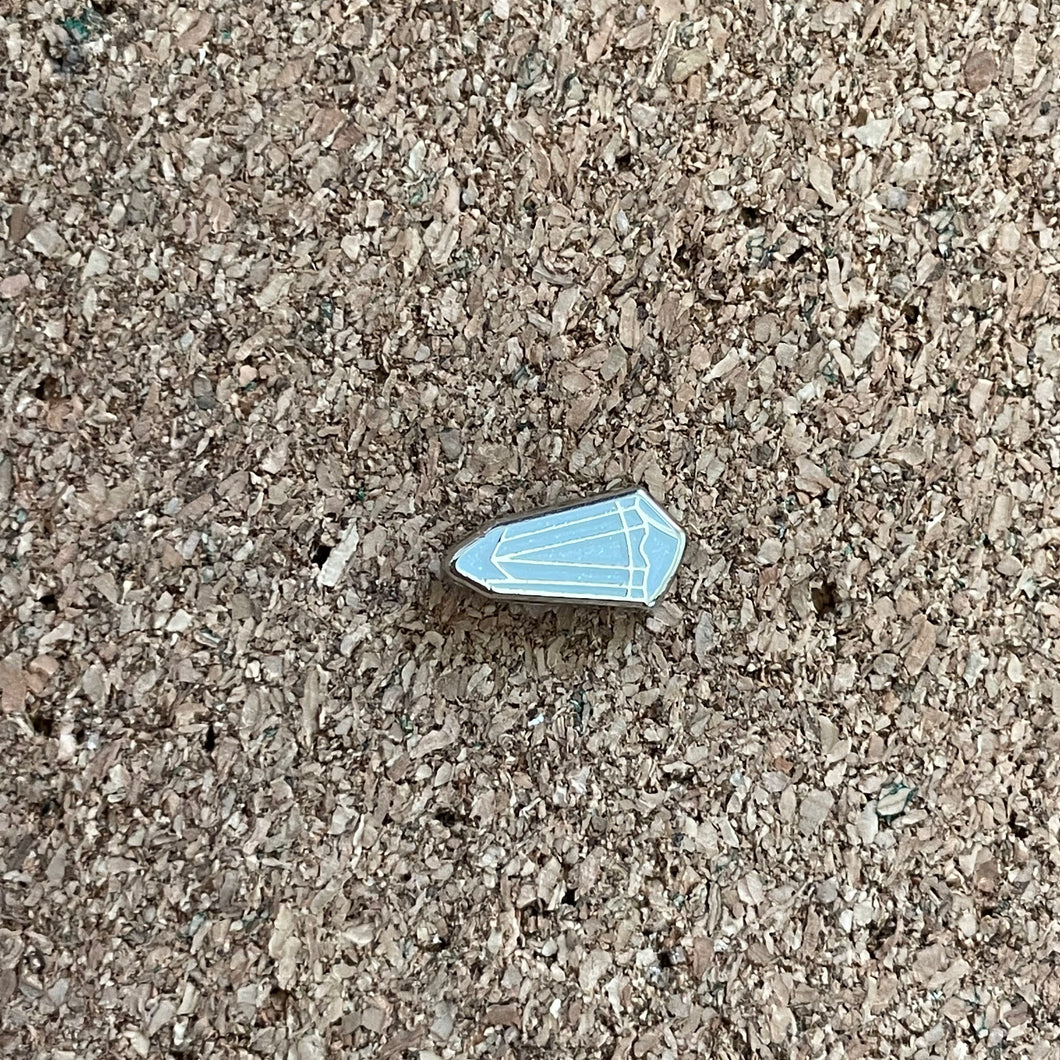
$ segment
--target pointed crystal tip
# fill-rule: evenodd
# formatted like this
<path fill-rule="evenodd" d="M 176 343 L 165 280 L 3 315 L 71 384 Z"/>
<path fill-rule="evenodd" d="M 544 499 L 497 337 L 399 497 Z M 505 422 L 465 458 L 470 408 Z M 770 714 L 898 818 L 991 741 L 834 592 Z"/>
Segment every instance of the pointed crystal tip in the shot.
<path fill-rule="evenodd" d="M 682 530 L 645 490 L 635 489 L 508 517 L 488 526 L 450 552 L 445 566 L 448 574 L 461 583 L 492 597 L 545 602 L 587 603 L 651 607 L 668 587 L 682 558 L 686 539 Z"/>
<path fill-rule="evenodd" d="M 461 577 L 487 591 L 491 585 L 505 577 L 505 571 L 493 563 L 493 555 L 500 540 L 502 531 L 500 527 L 493 527 L 468 540 L 453 553 L 450 562 L 451 569 Z"/>

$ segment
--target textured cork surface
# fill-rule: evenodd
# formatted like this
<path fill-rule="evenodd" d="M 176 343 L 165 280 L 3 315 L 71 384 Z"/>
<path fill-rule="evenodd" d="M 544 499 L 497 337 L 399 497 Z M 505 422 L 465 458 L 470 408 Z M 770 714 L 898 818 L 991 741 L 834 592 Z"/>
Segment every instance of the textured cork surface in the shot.
<path fill-rule="evenodd" d="M 1060 1048 L 1060 661 L 1057 179 L 1060 45 L 1053 4 L 938 2 L 454 2 L 7 3 L 0 17 L 0 1053 L 39 1060 L 170 1057 L 385 1058 L 1047 1058 Z M 437 559 L 452 542 L 495 516 L 632 484 L 647 486 L 689 533 L 685 565 L 653 614 L 502 606 L 441 584 Z"/>

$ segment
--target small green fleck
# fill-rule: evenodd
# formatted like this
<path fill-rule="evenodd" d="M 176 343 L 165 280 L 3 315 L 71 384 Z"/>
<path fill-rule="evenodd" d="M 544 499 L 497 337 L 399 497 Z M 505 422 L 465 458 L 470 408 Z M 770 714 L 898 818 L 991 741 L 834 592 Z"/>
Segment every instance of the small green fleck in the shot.
<path fill-rule="evenodd" d="M 198 631 L 195 638 L 198 643 L 208 647 L 216 647 L 220 645 L 221 639 L 219 635 L 209 627 L 203 626 Z"/>
<path fill-rule="evenodd" d="M 87 28 L 83 22 L 79 19 L 71 17 L 65 20 L 62 24 L 69 35 L 79 41 L 84 41 L 88 39 L 89 33 Z"/>
<path fill-rule="evenodd" d="M 917 793 L 917 789 L 898 781 L 885 784 L 880 790 L 876 806 L 876 811 L 879 818 L 886 822 L 894 820 L 904 812 L 910 802 Z"/>
<path fill-rule="evenodd" d="M 571 696 L 570 701 L 574 715 L 574 725 L 576 730 L 579 734 L 583 732 L 584 724 L 591 711 L 584 692 L 582 689 L 578 689 Z"/>
<path fill-rule="evenodd" d="M 101 30 L 104 24 L 104 16 L 88 5 L 78 16 L 65 19 L 61 24 L 67 33 L 79 43 L 87 40 L 92 36 L 93 32 Z"/>

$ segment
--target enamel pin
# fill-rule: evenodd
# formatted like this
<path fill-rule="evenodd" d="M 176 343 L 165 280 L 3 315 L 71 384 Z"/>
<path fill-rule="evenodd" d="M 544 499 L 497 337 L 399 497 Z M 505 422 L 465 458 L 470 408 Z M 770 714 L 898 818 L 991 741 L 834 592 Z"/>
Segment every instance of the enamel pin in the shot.
<path fill-rule="evenodd" d="M 498 519 L 451 549 L 444 558 L 443 571 L 454 581 L 494 599 L 544 603 L 586 604 L 651 608 L 667 589 L 681 561 L 686 541 L 684 532 L 644 489 L 635 488 Z"/>

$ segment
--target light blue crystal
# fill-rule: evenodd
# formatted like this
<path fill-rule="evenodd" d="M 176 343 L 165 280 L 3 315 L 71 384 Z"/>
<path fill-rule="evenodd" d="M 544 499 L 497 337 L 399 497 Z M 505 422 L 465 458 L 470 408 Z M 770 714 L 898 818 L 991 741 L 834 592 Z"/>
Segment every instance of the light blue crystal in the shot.
<path fill-rule="evenodd" d="M 448 558 L 448 571 L 460 581 L 491 596 L 550 601 L 652 606 L 667 588 L 681 560 L 685 545 L 685 534 L 645 490 L 638 489 L 508 518 L 487 528 L 456 548 Z"/>

